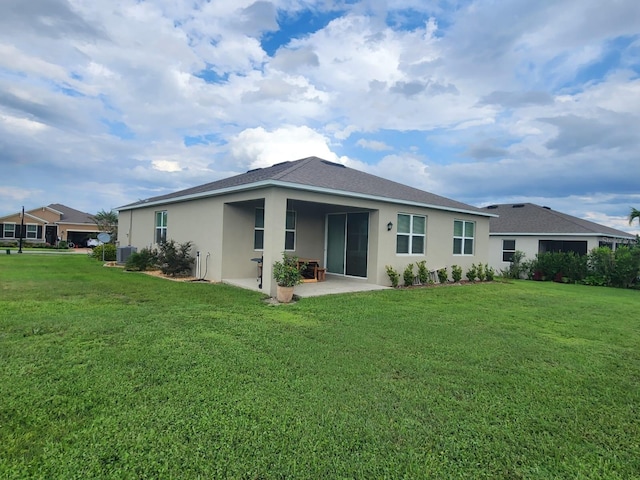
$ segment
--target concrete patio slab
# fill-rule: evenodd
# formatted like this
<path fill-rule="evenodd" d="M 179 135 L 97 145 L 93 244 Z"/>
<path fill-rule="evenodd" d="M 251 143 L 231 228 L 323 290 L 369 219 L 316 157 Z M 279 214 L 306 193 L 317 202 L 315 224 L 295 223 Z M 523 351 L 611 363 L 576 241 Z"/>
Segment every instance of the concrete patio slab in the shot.
<path fill-rule="evenodd" d="M 356 292 L 384 290 L 391 288 L 368 283 L 364 280 L 351 277 L 327 274 L 325 282 L 304 283 L 295 287 L 294 294 L 302 298 L 309 297 Z M 254 278 L 244 279 L 224 279 L 223 283 L 268 294 L 258 288 L 259 282 Z"/>

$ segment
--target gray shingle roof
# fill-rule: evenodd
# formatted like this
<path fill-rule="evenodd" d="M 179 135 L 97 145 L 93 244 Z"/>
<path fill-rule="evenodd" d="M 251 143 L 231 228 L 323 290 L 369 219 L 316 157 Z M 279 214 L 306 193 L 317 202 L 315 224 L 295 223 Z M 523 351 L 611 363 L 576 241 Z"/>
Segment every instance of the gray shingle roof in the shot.
<path fill-rule="evenodd" d="M 569 234 L 602 236 L 634 239 L 634 235 L 586 220 L 556 211 L 531 203 L 521 203 L 519 204 L 502 204 L 485 207 L 484 210 L 500 216 L 490 219 L 490 234 L 512 233 L 527 234 Z"/>
<path fill-rule="evenodd" d="M 325 190 L 348 195 L 358 195 L 382 198 L 402 203 L 415 203 L 437 207 L 444 209 L 471 212 L 486 216 L 492 213 L 476 207 L 411 187 L 316 157 L 310 157 L 299 160 L 284 162 L 265 168 L 251 170 L 243 174 L 172 193 L 151 198 L 120 207 L 121 211 L 153 203 L 168 203 L 195 196 L 220 193 L 225 190 L 241 187 L 249 188 L 253 185 L 274 182 L 290 184 L 293 188 L 302 186 L 312 189 Z"/>
<path fill-rule="evenodd" d="M 62 213 L 60 221 L 65 223 L 90 224 L 95 225 L 92 215 L 88 213 L 79 211 L 70 207 L 60 204 L 51 204 L 47 206 Z"/>

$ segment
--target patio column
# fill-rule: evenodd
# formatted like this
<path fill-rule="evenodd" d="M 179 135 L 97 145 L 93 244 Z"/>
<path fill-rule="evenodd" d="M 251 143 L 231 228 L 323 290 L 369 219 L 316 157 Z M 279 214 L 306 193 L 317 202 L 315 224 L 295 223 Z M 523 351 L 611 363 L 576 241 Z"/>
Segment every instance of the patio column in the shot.
<path fill-rule="evenodd" d="M 286 192 L 284 190 L 272 188 L 265 194 L 264 215 L 265 224 L 264 230 L 263 271 L 263 291 L 275 298 L 277 285 L 272 276 L 272 266 L 275 261 L 281 259 L 284 250 L 287 202 Z"/>

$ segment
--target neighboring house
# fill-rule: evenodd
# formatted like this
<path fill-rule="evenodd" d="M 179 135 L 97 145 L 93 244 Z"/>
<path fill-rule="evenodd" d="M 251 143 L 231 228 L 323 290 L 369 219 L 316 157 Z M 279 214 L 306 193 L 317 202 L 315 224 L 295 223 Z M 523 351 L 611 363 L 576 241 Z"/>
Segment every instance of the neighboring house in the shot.
<path fill-rule="evenodd" d="M 579 218 L 530 203 L 491 205 L 483 209 L 487 212 L 499 215 L 490 219 L 490 265 L 498 271 L 507 268 L 516 250 L 524 252 L 527 259 L 533 259 L 538 253 L 553 252 L 573 252 L 583 255 L 600 246 L 608 246 L 614 249 L 619 245 L 632 243 L 636 240 L 634 235 Z"/>
<path fill-rule="evenodd" d="M 96 236 L 99 232 L 91 214 L 79 211 L 61 204 L 52 204 L 29 210 L 24 212 L 24 222 L 20 211 L 0 218 L 0 241 L 6 242 L 10 241 L 14 242 L 19 240 L 23 223 L 24 225 L 24 232 L 22 236 L 24 242 L 33 243 L 46 243 L 55 245 L 59 239 L 81 246 L 85 245 L 88 238 Z"/>
<path fill-rule="evenodd" d="M 193 188 L 136 202 L 119 208 L 119 244 L 140 248 L 154 246 L 169 238 L 181 243 L 191 241 L 202 259 L 201 274 L 211 281 L 219 281 L 256 277 L 256 265 L 252 258 L 263 257 L 263 282 L 266 293 L 275 294 L 275 283 L 271 278 L 273 261 L 281 259 L 283 251 L 301 258 L 317 259 L 329 274 L 361 278 L 372 284 L 390 285 L 384 265 L 392 265 L 401 272 L 407 264 L 425 260 L 431 269 L 460 265 L 464 267 L 488 260 L 489 219 L 493 214 L 478 208 L 394 182 L 315 157 L 285 162 Z"/>

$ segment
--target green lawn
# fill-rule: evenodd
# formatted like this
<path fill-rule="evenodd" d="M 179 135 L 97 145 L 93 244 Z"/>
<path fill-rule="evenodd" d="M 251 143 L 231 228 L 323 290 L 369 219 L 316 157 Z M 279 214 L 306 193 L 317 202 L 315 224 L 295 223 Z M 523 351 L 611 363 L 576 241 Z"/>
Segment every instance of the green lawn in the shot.
<path fill-rule="evenodd" d="M 310 478 L 640 478 L 640 292 L 539 282 L 520 282 L 378 292 L 304 299 L 293 306 L 268 306 L 259 294 L 221 285 L 178 283 L 102 266 L 86 256 L 1 255 L 0 260 L 0 478 L 84 479 L 89 478 Z"/>

